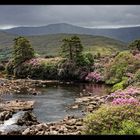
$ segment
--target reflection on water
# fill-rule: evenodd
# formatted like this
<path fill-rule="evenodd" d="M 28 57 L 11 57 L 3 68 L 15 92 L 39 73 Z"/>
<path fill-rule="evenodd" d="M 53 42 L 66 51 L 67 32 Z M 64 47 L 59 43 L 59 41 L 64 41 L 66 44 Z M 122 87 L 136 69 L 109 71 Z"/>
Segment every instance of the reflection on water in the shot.
<path fill-rule="evenodd" d="M 45 88 L 40 88 L 41 92 L 41 94 L 36 96 L 24 94 L 4 95 L 3 98 L 5 98 L 7 100 L 15 99 L 30 100 L 35 100 L 34 110 L 33 111 L 37 117 L 39 121 L 46 122 L 54 122 L 62 119 L 66 116 L 68 115 L 72 115 L 81 116 L 82 114 L 81 109 L 67 110 L 67 108 L 66 107 L 71 104 L 74 103 L 74 99 L 77 97 L 79 97 L 80 93 L 85 93 L 89 92 L 93 94 L 94 95 L 104 95 L 107 93 L 107 89 L 109 89 L 103 85 L 85 84 L 81 83 L 83 84 L 77 83 L 79 84 L 61 85 L 54 85 L 48 86 Z"/>

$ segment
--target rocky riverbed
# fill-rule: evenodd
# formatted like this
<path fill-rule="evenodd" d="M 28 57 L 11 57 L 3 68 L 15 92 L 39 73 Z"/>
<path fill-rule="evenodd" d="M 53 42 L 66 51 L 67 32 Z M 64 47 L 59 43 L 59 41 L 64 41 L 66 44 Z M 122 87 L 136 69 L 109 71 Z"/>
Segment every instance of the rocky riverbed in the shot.
<path fill-rule="evenodd" d="M 1 135 L 81 135 L 82 133 L 83 128 L 84 130 L 83 119 L 84 115 L 80 118 L 73 116 L 68 116 L 63 119 L 63 120 L 56 122 L 50 123 L 46 123 L 38 122 L 37 119 L 32 112 L 33 106 L 33 102 L 29 101 L 11 101 L 3 103 L 4 106 L 5 103 L 5 107 L 3 106 L 3 109 L 0 114 L 0 120 L 1 122 L 0 131 Z M 103 97 L 93 96 L 87 96 L 83 97 L 80 97 L 75 99 L 75 103 L 67 108 L 75 109 L 74 105 L 75 106 L 83 106 L 83 113 L 85 114 L 89 112 L 91 112 L 98 108 L 103 102 L 104 104 L 104 99 Z M 11 124 L 4 129 L 1 129 L 2 128 L 4 127 L 5 121 L 9 120 L 19 111 L 25 111 L 26 109 L 26 113 L 20 117 L 12 124 Z M 12 104 L 11 105 L 7 111 L 7 108 L 8 104 Z M 12 129 L 11 130 L 7 129 L 8 127 Z M 13 126 L 12 128 L 10 127 Z M 13 107 L 12 105 L 13 103 Z M 15 126 L 16 124 L 16 128 Z"/>
<path fill-rule="evenodd" d="M 22 93 L 26 94 L 35 95 L 40 94 L 40 91 L 36 89 L 38 88 L 36 87 L 46 87 L 49 83 L 49 85 L 54 84 L 52 85 L 57 84 L 65 84 L 63 82 L 56 80 L 39 80 L 25 79 L 21 79 L 11 80 L 3 78 L 0 78 L 0 94 L 24 94 Z M 66 82 L 65 83 L 66 84 L 70 84 L 73 82 Z"/>
<path fill-rule="evenodd" d="M 32 111 L 34 107 L 34 101 L 25 101 L 19 100 L 9 101 L 5 101 L 1 100 L 0 105 L 0 134 L 3 135 L 81 135 L 84 128 L 83 122 L 83 118 L 87 113 L 92 112 L 99 108 L 101 104 L 105 104 L 105 98 L 108 96 L 98 96 L 90 93 L 85 95 L 80 95 L 80 93 L 78 98 L 75 98 L 75 102 L 67 107 L 68 111 L 70 108 L 71 110 L 75 109 L 82 108 L 82 112 L 83 116 L 81 117 L 71 116 L 67 116 L 63 119 L 61 121 L 50 123 L 39 122 L 35 116 L 32 112 Z M 36 89 L 36 87 L 44 86 L 45 87 L 49 81 L 33 80 L 13 80 L 1 79 L 0 86 L 0 93 L 3 94 L 19 94 L 23 92 L 24 91 L 24 93 L 36 95 L 40 93 Z M 26 92 L 25 90 L 22 89 L 26 89 Z"/>

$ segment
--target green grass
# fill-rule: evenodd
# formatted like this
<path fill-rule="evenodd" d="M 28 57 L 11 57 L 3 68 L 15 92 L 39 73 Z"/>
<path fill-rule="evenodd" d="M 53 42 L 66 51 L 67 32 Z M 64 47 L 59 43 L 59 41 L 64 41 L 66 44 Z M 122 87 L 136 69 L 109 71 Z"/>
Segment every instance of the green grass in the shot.
<path fill-rule="evenodd" d="M 127 49 L 127 45 L 123 42 L 106 37 L 101 36 L 83 35 L 77 35 L 79 36 L 84 47 L 84 52 L 90 52 L 94 54 L 95 54 L 98 52 L 100 52 L 102 54 L 110 54 L 115 51 L 119 51 L 122 50 Z M 37 53 L 43 56 L 48 55 L 52 55 L 57 56 L 59 55 L 60 47 L 62 44 L 62 39 L 71 37 L 74 34 L 56 34 L 52 35 L 48 35 L 34 36 L 29 36 L 26 38 L 30 40 L 32 45 Z M 0 33 L 0 59 L 7 58 L 11 56 L 12 47 L 14 42 L 13 43 L 13 39 L 17 36 L 1 32 Z"/>

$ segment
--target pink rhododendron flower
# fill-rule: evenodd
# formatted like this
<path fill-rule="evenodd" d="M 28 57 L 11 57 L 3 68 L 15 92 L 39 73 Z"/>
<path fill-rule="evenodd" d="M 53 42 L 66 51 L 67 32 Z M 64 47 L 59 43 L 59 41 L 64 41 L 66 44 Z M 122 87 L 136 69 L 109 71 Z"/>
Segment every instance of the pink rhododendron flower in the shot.
<path fill-rule="evenodd" d="M 102 77 L 101 74 L 95 71 L 96 72 L 91 72 L 86 76 L 85 80 L 90 81 L 97 82 L 102 81 Z"/>

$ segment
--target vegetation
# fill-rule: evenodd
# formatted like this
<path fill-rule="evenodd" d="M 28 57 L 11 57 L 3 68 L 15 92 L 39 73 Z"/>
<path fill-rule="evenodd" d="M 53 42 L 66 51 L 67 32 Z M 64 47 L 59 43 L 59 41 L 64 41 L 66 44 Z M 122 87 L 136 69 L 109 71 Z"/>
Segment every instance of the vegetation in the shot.
<path fill-rule="evenodd" d="M 110 94 L 106 97 L 105 101 L 109 101 L 108 102 L 92 113 L 88 114 L 85 118 L 84 123 L 85 127 L 84 134 L 117 134 L 122 135 L 127 134 L 140 134 L 140 104 L 139 99 L 136 98 L 136 95 L 140 93 L 140 89 L 133 86 L 140 81 L 140 51 L 139 40 L 134 41 L 130 45 L 131 50 L 124 51 L 118 52 L 116 48 L 111 50 L 111 54 L 108 52 L 103 56 L 103 51 L 107 51 L 103 46 L 98 50 L 102 49 L 102 52 L 101 52 L 91 53 L 94 49 L 90 49 L 85 51 L 85 47 L 82 42 L 80 37 L 67 35 L 70 37 L 62 40 L 62 43 L 60 48 L 61 50 L 62 57 L 55 57 L 52 55 L 45 54 L 45 58 L 41 57 L 38 53 L 36 53 L 28 40 L 24 37 L 19 37 L 14 40 L 13 54 L 13 58 L 8 63 L 6 67 L 6 71 L 8 75 L 13 75 L 17 78 L 26 78 L 47 80 L 56 80 L 93 82 L 95 83 L 104 82 L 113 86 Z M 5 70 L 3 63 L 0 66 L 0 72 Z M 128 85 L 134 85 L 131 87 Z M 89 50 L 93 50 L 90 52 Z M 114 52 L 112 50 L 116 50 Z M 86 36 L 81 36 L 82 37 Z"/>
<path fill-rule="evenodd" d="M 81 80 L 81 81 L 85 80 L 85 76 L 91 71 L 93 63 L 94 63 L 93 55 L 89 53 L 87 54 L 83 54 L 83 46 L 82 46 L 80 38 L 76 36 L 73 36 L 69 39 L 63 39 L 63 43 L 61 47 L 62 49 L 62 56 L 63 56 L 65 60 L 59 65 L 59 74 L 58 72 L 59 79 L 64 80 L 64 79 L 73 80 Z"/>
<path fill-rule="evenodd" d="M 134 105 L 104 105 L 96 111 L 88 115 L 85 119 L 85 127 L 86 127 L 83 133 L 86 134 L 98 135 L 102 134 L 113 135 L 117 134 L 118 135 L 127 134 L 125 135 L 132 134 L 140 134 L 140 126 L 139 128 L 140 122 L 140 116 L 139 118 L 140 112 L 140 106 Z"/>
<path fill-rule="evenodd" d="M 117 83 L 114 85 L 113 86 L 111 92 L 113 92 L 117 90 L 123 89 L 127 87 L 127 83 L 128 79 L 127 77 L 123 77 L 121 82 Z"/>
<path fill-rule="evenodd" d="M 34 50 L 31 45 L 30 43 L 26 38 L 22 37 L 17 37 L 19 38 L 15 38 L 14 41 L 14 45 L 13 49 L 14 47 L 13 54 L 13 59 L 15 67 L 16 67 L 27 60 L 28 60 L 34 57 L 35 56 L 34 51 Z"/>
<path fill-rule="evenodd" d="M 125 52 L 121 52 L 112 60 L 110 62 L 106 67 L 105 77 L 107 85 L 108 84 L 115 84 L 121 82 L 123 79 L 123 77 L 126 77 L 127 73 L 135 73 L 140 67 L 139 57 L 136 57 L 128 51 L 123 51 Z"/>
<path fill-rule="evenodd" d="M 136 50 L 140 51 L 140 40 L 135 40 L 129 44 L 129 48 L 132 50 Z"/>
<path fill-rule="evenodd" d="M 82 53 L 83 49 L 83 47 L 81 43 L 80 38 L 76 36 L 73 36 L 69 39 L 63 39 L 62 42 L 63 40 L 63 45 L 61 46 L 62 50 L 62 55 L 63 57 L 68 59 L 69 61 L 76 62 L 79 57 Z"/>
<path fill-rule="evenodd" d="M 6 69 L 7 74 L 9 75 L 13 75 L 17 78 L 23 78 L 42 79 L 72 80 L 80 80 L 84 81 L 85 80 L 85 76 L 92 70 L 92 67 L 94 62 L 93 55 L 89 53 L 85 54 L 82 54 L 83 48 L 79 37 L 75 36 L 74 36 L 69 39 L 65 39 L 63 40 L 64 44 L 62 44 L 62 50 L 63 58 L 58 57 L 44 58 L 40 58 L 42 57 L 35 58 L 35 52 L 31 46 L 28 40 L 23 37 L 20 37 L 15 39 L 14 51 L 13 59 L 8 62 Z"/>
<path fill-rule="evenodd" d="M 83 52 L 86 53 L 90 52 L 91 53 L 95 55 L 99 52 L 102 54 L 100 55 L 110 55 L 115 52 L 118 51 L 125 50 L 123 49 L 128 49 L 126 43 L 120 41 L 105 37 L 100 36 L 84 35 L 78 35 L 77 33 L 77 35 L 81 40 L 82 45 L 83 43 Z M 30 41 L 34 49 L 42 58 L 43 55 L 43 57 L 47 55 L 48 56 L 59 56 L 59 51 L 60 53 L 61 49 L 60 47 L 62 43 L 61 40 L 65 38 L 70 38 L 74 35 L 72 34 L 55 34 L 53 35 L 49 35 L 33 36 L 29 36 L 27 37 Z M 19 36 L 8 34 L 9 33 L 0 32 L 0 60 L 8 59 L 12 57 L 11 52 L 12 54 L 13 49 L 11 46 L 13 45 L 12 42 L 13 39 L 18 37 Z"/>

